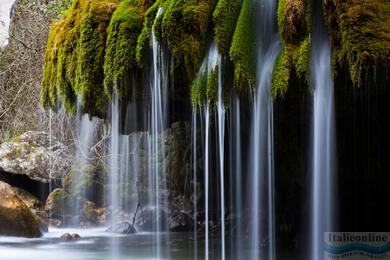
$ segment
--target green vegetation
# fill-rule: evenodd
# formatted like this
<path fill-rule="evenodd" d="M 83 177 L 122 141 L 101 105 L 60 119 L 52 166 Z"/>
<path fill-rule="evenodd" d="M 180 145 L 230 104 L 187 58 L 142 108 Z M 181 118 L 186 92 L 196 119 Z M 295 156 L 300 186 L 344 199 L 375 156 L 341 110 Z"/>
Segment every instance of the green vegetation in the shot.
<path fill-rule="evenodd" d="M 145 16 L 143 28 L 141 33 L 138 38 L 137 42 L 136 51 L 136 59 L 139 66 L 143 68 L 145 67 L 145 62 L 144 58 L 146 54 L 146 50 L 151 44 L 151 39 L 152 29 L 155 22 L 157 13 L 163 2 L 163 0 L 157 0 L 152 6 L 145 14 Z"/>
<path fill-rule="evenodd" d="M 93 115 L 101 115 L 105 110 L 105 101 L 103 81 L 104 77 L 103 66 L 104 62 L 105 46 L 107 35 L 106 30 L 110 21 L 111 16 L 118 6 L 118 0 L 96 0 L 92 2 L 88 13 L 81 23 L 80 42 L 78 65 L 76 72 L 76 83 L 75 88 L 77 93 L 81 96 L 81 100 L 84 110 Z"/>
<path fill-rule="evenodd" d="M 241 8 L 241 0 L 219 0 L 213 14 L 213 21 L 215 26 L 214 29 L 215 35 L 215 39 L 218 49 L 221 54 L 228 54 L 231 44 L 232 39 L 235 29 L 237 21 Z"/>
<path fill-rule="evenodd" d="M 112 17 L 108 30 L 104 67 L 105 78 L 104 83 L 106 92 L 111 98 L 113 89 L 117 92 L 120 98 L 126 93 L 131 81 L 129 79 L 131 72 L 137 69 L 138 65 L 136 59 L 136 49 L 138 38 L 143 28 L 144 16 L 148 8 L 153 4 L 151 0 L 123 0 L 119 5 Z"/>
<path fill-rule="evenodd" d="M 230 57 L 234 64 L 234 75 L 235 87 L 240 91 L 244 91 L 248 93 L 250 88 L 254 87 L 255 83 L 255 55 L 254 47 L 255 49 L 254 28 L 254 20 L 255 8 L 251 0 L 244 0 L 243 2 L 241 11 L 238 19 L 236 28 L 233 37 L 232 45 L 230 49 Z"/>
<path fill-rule="evenodd" d="M 53 23 L 49 37 L 45 57 L 44 75 L 42 84 L 41 103 L 42 107 L 49 107 L 56 108 L 58 96 L 64 107 L 68 112 L 75 113 L 76 109 L 76 96 L 80 95 L 82 104 L 85 111 L 92 115 L 100 115 L 103 111 L 104 98 L 102 88 L 102 66 L 103 62 L 106 33 L 105 29 L 110 19 L 112 12 L 117 8 L 117 0 L 101 0 L 97 1 L 85 0 L 75 0 L 66 17 L 59 21 Z"/>
<path fill-rule="evenodd" d="M 271 92 L 273 97 L 282 96 L 287 92 L 291 73 L 295 73 L 302 80 L 309 84 L 309 70 L 310 48 L 310 43 L 309 36 L 311 28 L 311 2 L 308 0 L 280 0 L 278 7 L 278 25 L 283 45 L 283 49 L 276 60 L 272 80 L 272 88 Z"/>
<path fill-rule="evenodd" d="M 390 57 L 390 29 L 389 25 L 390 17 L 390 1 L 386 0 L 379 0 L 361 1 L 357 0 L 335 1 L 326 0 L 324 3 L 327 21 L 330 31 L 332 46 L 332 61 L 335 74 L 338 68 L 348 67 L 351 79 L 358 87 L 361 83 L 361 78 L 363 73 L 372 69 L 376 70 L 379 66 L 389 67 Z"/>
<path fill-rule="evenodd" d="M 206 66 L 203 70 L 202 72 L 202 68 L 198 73 L 193 83 L 191 90 L 192 103 L 195 108 L 197 104 L 198 105 L 203 106 L 205 103 L 207 99 L 206 93 L 207 87 L 207 64 Z"/>
<path fill-rule="evenodd" d="M 290 67 L 288 63 L 289 62 L 286 58 L 285 50 L 283 49 L 282 49 L 277 58 L 275 62 L 272 78 L 272 84 L 273 88 L 271 90 L 271 95 L 274 97 L 278 96 L 283 96 L 287 91 L 289 82 L 290 72 Z"/>
<path fill-rule="evenodd" d="M 218 65 L 213 68 L 212 67 L 208 76 L 207 85 L 207 90 L 206 95 L 207 93 L 207 98 L 212 106 L 214 104 L 218 101 L 218 95 L 219 75 L 219 67 Z"/>
<path fill-rule="evenodd" d="M 184 66 L 185 74 L 186 78 L 190 81 L 194 78 L 200 66 L 204 56 L 208 31 L 212 16 L 215 4 L 215 0 L 167 0 L 163 7 L 163 12 L 160 19 L 156 20 L 155 32 L 158 38 L 161 42 L 161 37 L 168 42 L 169 49 L 172 55 L 171 64 L 171 73 Z"/>

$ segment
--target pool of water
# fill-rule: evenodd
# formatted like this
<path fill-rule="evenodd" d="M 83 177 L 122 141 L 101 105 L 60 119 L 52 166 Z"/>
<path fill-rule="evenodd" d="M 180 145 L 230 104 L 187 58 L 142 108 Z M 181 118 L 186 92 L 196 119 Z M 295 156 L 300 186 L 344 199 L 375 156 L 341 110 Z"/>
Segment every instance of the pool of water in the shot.
<path fill-rule="evenodd" d="M 204 252 L 201 246 L 194 250 L 194 242 L 192 233 L 163 233 L 159 235 L 160 246 L 157 245 L 157 238 L 156 234 L 150 233 L 141 233 L 129 235 L 119 235 L 105 232 L 105 228 L 97 229 L 52 229 L 42 237 L 33 239 L 10 237 L 0 237 L 0 259 L 9 260 L 17 259 L 19 260 L 52 259 L 61 260 L 82 259 L 84 260 L 95 259 L 195 259 L 196 254 L 202 256 Z M 69 241 L 65 241 L 59 238 L 63 233 L 78 233 L 82 238 Z"/>
<path fill-rule="evenodd" d="M 51 229 L 42 237 L 33 239 L 14 237 L 0 237 L 0 260 L 101 260 L 130 259 L 135 260 L 164 259 L 182 260 L 205 259 L 204 243 L 204 239 L 201 234 L 198 234 L 198 240 L 195 244 L 193 233 L 161 233 L 158 240 L 155 233 L 140 233 L 128 235 L 120 235 L 106 232 L 106 228 L 98 228 L 94 229 Z M 221 245 L 219 237 L 210 237 L 209 246 L 209 259 L 221 259 Z M 255 253 L 248 250 L 243 250 L 239 253 L 230 251 L 229 242 L 226 246 L 226 259 L 243 260 L 249 259 Z M 76 233 L 82 237 L 76 240 L 66 241 L 60 238 L 63 233 Z M 283 254 L 279 250 L 276 259 L 281 260 L 291 260 L 300 259 L 294 257 L 288 252 Z M 259 259 L 264 258 L 259 255 Z"/>

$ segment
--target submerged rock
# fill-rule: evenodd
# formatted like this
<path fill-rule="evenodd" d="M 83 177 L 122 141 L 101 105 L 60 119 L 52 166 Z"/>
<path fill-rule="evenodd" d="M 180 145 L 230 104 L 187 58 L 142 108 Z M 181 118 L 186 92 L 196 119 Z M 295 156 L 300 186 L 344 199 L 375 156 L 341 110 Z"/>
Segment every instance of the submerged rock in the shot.
<path fill-rule="evenodd" d="M 81 238 L 81 236 L 80 235 L 76 233 L 72 234 L 68 233 L 64 233 L 60 238 L 64 240 L 73 240 Z"/>
<path fill-rule="evenodd" d="M 0 143 L 0 171 L 8 173 L 24 175 L 28 176 L 30 179 L 44 183 L 48 183 L 50 181 L 50 177 L 53 179 L 61 179 L 69 166 L 71 165 L 72 158 L 66 146 L 59 142 L 53 137 L 51 138 L 46 132 L 39 132 L 29 131 L 9 142 Z"/>
<path fill-rule="evenodd" d="M 116 233 L 121 234 L 131 234 L 136 233 L 136 230 L 132 224 L 126 221 L 124 221 L 110 227 L 107 231 L 108 232 Z"/>
<path fill-rule="evenodd" d="M 0 181 L 0 235 L 12 236 L 31 237 L 39 237 L 42 235 L 40 229 L 38 218 L 34 216 L 30 209 L 26 205 L 15 193 L 12 187 L 8 184 Z"/>

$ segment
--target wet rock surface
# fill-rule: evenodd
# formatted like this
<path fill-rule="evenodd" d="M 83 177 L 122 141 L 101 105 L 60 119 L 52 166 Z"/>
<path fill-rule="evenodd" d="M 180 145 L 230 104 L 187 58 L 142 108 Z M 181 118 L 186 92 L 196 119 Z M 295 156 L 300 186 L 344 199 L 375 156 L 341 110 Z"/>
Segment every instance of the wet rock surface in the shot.
<path fill-rule="evenodd" d="M 12 236 L 31 237 L 40 237 L 41 235 L 39 220 L 31 211 L 26 205 L 16 194 L 15 190 L 8 184 L 0 181 L 0 235 Z"/>
<path fill-rule="evenodd" d="M 75 240 L 81 238 L 81 236 L 79 234 L 75 233 L 71 234 L 69 233 L 65 233 L 59 237 L 63 240 Z"/>
<path fill-rule="evenodd" d="M 136 233 L 136 229 L 134 227 L 130 222 L 124 221 L 122 222 L 121 222 L 112 226 L 108 229 L 107 228 L 107 232 L 122 234 L 131 234 Z"/>
<path fill-rule="evenodd" d="M 14 174 L 25 175 L 29 177 L 30 179 L 44 183 L 48 183 L 50 181 L 50 177 L 53 179 L 61 179 L 69 166 L 71 165 L 72 158 L 66 146 L 59 142 L 54 137 L 50 137 L 46 132 L 39 132 L 29 131 L 15 138 L 9 142 L 0 143 L 0 171 L 2 172 Z"/>

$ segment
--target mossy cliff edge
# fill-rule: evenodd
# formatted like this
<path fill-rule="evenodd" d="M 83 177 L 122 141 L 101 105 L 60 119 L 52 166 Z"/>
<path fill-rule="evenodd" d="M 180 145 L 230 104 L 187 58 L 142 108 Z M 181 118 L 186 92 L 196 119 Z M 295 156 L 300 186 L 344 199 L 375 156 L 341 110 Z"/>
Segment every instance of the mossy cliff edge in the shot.
<path fill-rule="evenodd" d="M 169 56 L 170 78 L 171 89 L 194 104 L 205 104 L 207 98 L 215 103 L 216 95 L 215 89 L 207 86 L 216 84 L 200 68 L 205 59 L 207 49 L 213 39 L 222 58 L 221 73 L 234 75 L 232 84 L 238 92 L 249 92 L 255 85 L 256 76 L 255 45 L 256 24 L 254 18 L 256 14 L 255 0 L 114 0 L 74 0 L 71 8 L 63 19 L 53 22 L 47 46 L 40 104 L 44 107 L 58 108 L 61 104 L 68 112 L 75 113 L 78 103 L 84 112 L 94 116 L 104 117 L 112 94 L 117 93 L 120 99 L 126 99 L 126 94 L 132 89 L 145 87 L 142 77 L 147 77 L 150 64 L 151 36 L 153 31 L 156 40 L 166 49 Z M 390 1 L 376 0 L 362 2 L 358 0 L 334 1 L 324 0 L 324 10 L 332 41 L 334 72 L 346 66 L 354 83 L 359 84 L 364 71 L 377 66 L 388 64 L 390 55 Z M 311 25 L 311 0 L 279 0 L 277 13 L 279 31 L 282 39 L 283 47 L 275 63 L 272 81 L 272 97 L 284 96 L 290 84 L 290 79 L 293 74 L 304 83 L 309 84 L 310 37 Z M 214 71 L 211 78 L 217 78 L 218 72 Z M 231 62 L 231 66 L 224 65 Z"/>
<path fill-rule="evenodd" d="M 335 74 L 344 67 L 348 68 L 352 82 L 356 85 L 360 87 L 363 73 L 372 71 L 376 72 L 379 67 L 389 68 L 390 62 L 390 0 L 371 0 L 367 1 L 353 0 L 323 0 L 323 4 L 331 38 L 332 50 L 332 61 Z"/>

